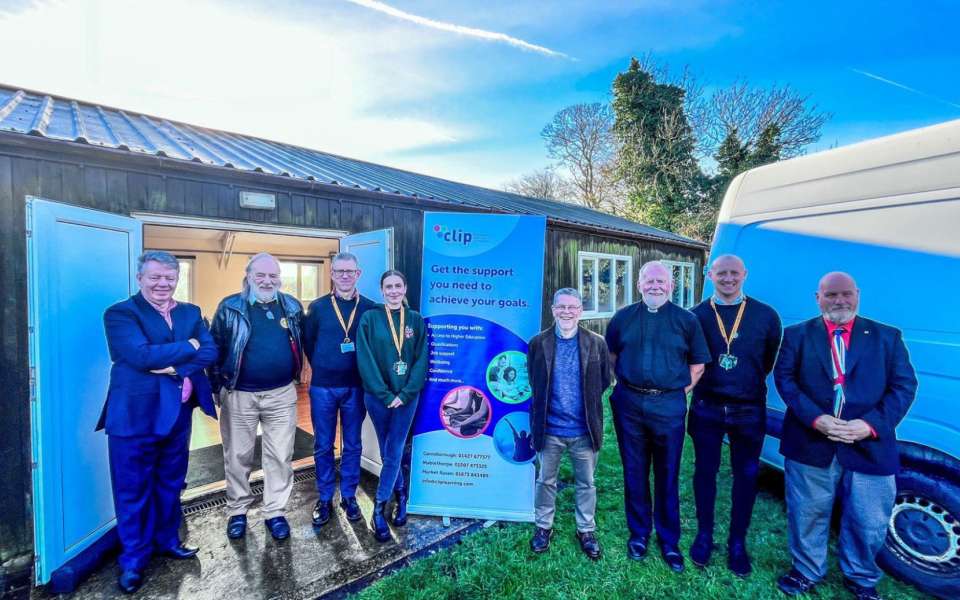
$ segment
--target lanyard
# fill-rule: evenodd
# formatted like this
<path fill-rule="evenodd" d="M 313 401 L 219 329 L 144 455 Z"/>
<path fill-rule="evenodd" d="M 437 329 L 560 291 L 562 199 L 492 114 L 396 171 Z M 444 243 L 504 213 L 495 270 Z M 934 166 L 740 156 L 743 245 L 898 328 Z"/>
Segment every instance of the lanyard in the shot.
<path fill-rule="evenodd" d="M 746 300 L 745 298 L 741 301 L 739 309 L 736 316 L 735 321 L 728 337 L 726 329 L 717 309 L 714 301 L 711 297 L 710 304 L 715 314 L 715 315 L 721 335 L 727 347 L 727 354 L 729 354 L 731 345 L 733 340 L 736 336 L 745 310 Z"/>
<path fill-rule="evenodd" d="M 384 307 L 392 339 L 398 354 L 398 360 L 402 361 L 402 349 L 403 333 L 405 329 L 405 313 L 403 305 L 400 306 L 400 314 L 399 333 L 396 331 L 390 310 L 385 303 Z"/>
<path fill-rule="evenodd" d="M 344 319 L 340 311 L 335 297 L 335 293 L 331 293 L 330 297 L 334 312 L 344 331 L 344 343 L 350 343 L 349 332 L 357 312 L 359 301 L 359 293 L 355 292 L 355 304 L 350 314 L 348 322 L 345 323 Z"/>

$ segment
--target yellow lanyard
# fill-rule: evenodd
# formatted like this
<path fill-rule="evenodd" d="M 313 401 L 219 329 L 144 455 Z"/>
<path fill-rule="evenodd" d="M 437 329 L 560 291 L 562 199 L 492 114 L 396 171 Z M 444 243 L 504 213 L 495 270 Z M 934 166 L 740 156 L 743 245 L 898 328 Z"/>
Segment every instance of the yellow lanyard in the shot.
<path fill-rule="evenodd" d="M 746 300 L 745 298 L 742 300 L 734 323 L 729 336 L 727 334 L 726 329 L 712 297 L 710 303 L 715 315 L 721 335 L 727 346 L 727 354 L 730 354 L 730 348 L 733 340 L 736 336 L 745 310 Z"/>
<path fill-rule="evenodd" d="M 400 314 L 399 333 L 396 331 L 390 310 L 385 303 L 384 307 L 388 323 L 393 341 L 398 353 L 398 360 L 402 361 L 402 351 L 403 333 L 405 330 L 405 313 L 403 305 L 400 306 Z"/>
<path fill-rule="evenodd" d="M 357 312 L 359 301 L 359 293 L 355 291 L 355 303 L 353 308 L 349 317 L 349 321 L 345 323 L 344 319 L 339 309 L 334 292 L 330 293 L 331 301 L 335 314 L 343 329 L 345 334 L 344 343 L 350 343 L 349 332 Z"/>

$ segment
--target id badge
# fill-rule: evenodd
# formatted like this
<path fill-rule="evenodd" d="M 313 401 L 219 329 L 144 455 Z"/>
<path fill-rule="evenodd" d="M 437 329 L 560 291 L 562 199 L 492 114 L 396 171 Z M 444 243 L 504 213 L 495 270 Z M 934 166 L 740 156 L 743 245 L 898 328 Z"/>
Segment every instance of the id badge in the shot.
<path fill-rule="evenodd" d="M 402 376 L 406 374 L 408 365 L 403 361 L 398 361 L 393 365 L 394 371 L 398 374 L 396 375 Z"/>
<path fill-rule="evenodd" d="M 718 362 L 720 367 L 726 370 L 731 370 L 736 366 L 738 361 L 737 357 L 731 354 L 720 354 Z"/>
<path fill-rule="evenodd" d="M 344 342 L 340 344 L 340 349 L 341 353 L 348 353 L 355 352 L 355 343 L 351 341 L 352 342 Z"/>

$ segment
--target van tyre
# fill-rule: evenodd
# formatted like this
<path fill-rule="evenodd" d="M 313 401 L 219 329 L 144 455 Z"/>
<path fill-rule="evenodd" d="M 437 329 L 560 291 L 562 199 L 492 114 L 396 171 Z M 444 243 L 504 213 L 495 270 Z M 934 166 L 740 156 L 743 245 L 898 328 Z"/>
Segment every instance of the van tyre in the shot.
<path fill-rule="evenodd" d="M 878 557 L 878 563 L 891 575 L 939 598 L 960 598 L 960 489 L 955 478 L 943 478 L 904 467 L 897 477 L 898 490 L 885 544 Z"/>

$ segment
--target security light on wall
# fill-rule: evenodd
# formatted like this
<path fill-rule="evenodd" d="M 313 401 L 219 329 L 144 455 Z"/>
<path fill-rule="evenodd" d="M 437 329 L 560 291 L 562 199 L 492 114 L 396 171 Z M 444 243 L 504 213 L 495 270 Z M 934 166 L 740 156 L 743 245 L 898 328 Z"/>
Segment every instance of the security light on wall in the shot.
<path fill-rule="evenodd" d="M 276 206 L 276 195 L 272 193 L 245 191 L 240 191 L 240 206 L 244 208 L 266 210 L 273 210 Z"/>

